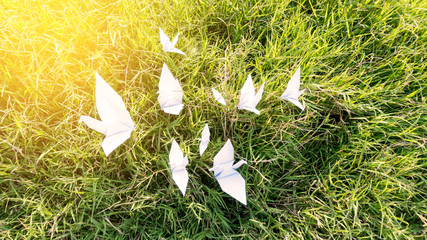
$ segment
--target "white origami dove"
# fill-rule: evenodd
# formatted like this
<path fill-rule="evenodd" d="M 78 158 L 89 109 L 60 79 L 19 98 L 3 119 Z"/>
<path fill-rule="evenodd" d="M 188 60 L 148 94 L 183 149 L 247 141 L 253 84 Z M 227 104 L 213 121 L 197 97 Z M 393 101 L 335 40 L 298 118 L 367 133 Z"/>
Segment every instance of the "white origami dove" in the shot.
<path fill-rule="evenodd" d="M 226 105 L 225 99 L 222 96 L 215 88 L 212 88 L 213 95 L 215 99 L 215 100 L 224 105 Z"/>
<path fill-rule="evenodd" d="M 96 75 L 96 104 L 98 113 L 102 121 L 97 120 L 87 116 L 81 116 L 79 122 L 84 122 L 88 127 L 107 135 L 101 145 L 104 151 L 107 156 L 115 149 L 130 137 L 132 131 L 135 127 L 122 99 L 102 78 L 97 72 Z"/>
<path fill-rule="evenodd" d="M 185 53 L 178 49 L 174 48 L 178 40 L 179 33 L 176 35 L 172 42 L 171 41 L 169 37 L 167 37 L 167 36 L 161 28 L 159 28 L 160 34 L 160 39 L 162 47 L 164 52 L 173 52 L 178 53 L 183 55 L 187 55 Z"/>
<path fill-rule="evenodd" d="M 158 100 L 162 110 L 167 113 L 176 115 L 180 115 L 179 114 L 184 105 L 182 103 L 183 94 L 182 89 L 177 79 L 175 79 L 166 64 L 163 64 L 162 70 L 159 83 Z"/>
<path fill-rule="evenodd" d="M 202 137 L 197 139 L 201 141 L 199 146 L 200 156 L 203 154 L 207 147 L 210 140 L 210 134 L 208 124 L 205 124 L 204 129 L 202 131 Z"/>
<path fill-rule="evenodd" d="M 253 84 L 251 75 L 249 73 L 249 75 L 241 90 L 240 97 L 240 99 L 238 107 L 240 109 L 244 109 L 255 113 L 259 115 L 260 114 L 259 110 L 256 109 L 256 106 L 259 102 L 261 100 L 264 88 L 264 82 L 261 86 L 256 95 L 255 94 L 255 90 Z"/>
<path fill-rule="evenodd" d="M 169 155 L 169 161 L 171 169 L 173 179 L 178 186 L 183 195 L 185 195 L 187 185 L 188 181 L 188 174 L 186 169 L 187 163 L 188 165 L 188 160 L 187 156 L 184 157 L 182 152 L 178 144 L 175 140 L 173 140 L 171 149 Z"/>
<path fill-rule="evenodd" d="M 281 96 L 282 99 L 285 99 L 289 101 L 294 104 L 302 110 L 304 110 L 304 106 L 300 103 L 298 99 L 299 97 L 305 90 L 299 91 L 300 85 L 300 77 L 301 73 L 300 68 L 299 66 L 297 70 L 293 75 L 288 83 L 287 87 L 283 94 Z"/>
<path fill-rule="evenodd" d="M 245 205 L 246 205 L 246 190 L 245 181 L 241 175 L 235 170 L 242 165 L 247 163 L 246 161 L 242 160 L 237 163 L 233 165 L 234 159 L 234 149 L 229 139 L 219 152 L 214 158 L 214 166 L 209 170 L 214 172 L 215 177 L 218 181 L 222 190 Z"/>

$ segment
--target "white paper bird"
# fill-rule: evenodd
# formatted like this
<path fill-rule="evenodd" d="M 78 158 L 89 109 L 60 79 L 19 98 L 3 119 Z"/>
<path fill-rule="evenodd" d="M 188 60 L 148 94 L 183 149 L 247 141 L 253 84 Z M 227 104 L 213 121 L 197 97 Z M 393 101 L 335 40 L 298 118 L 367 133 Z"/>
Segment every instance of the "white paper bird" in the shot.
<path fill-rule="evenodd" d="M 186 168 L 188 161 L 187 155 L 184 157 L 182 152 L 178 144 L 175 140 L 173 140 L 171 149 L 169 155 L 169 161 L 171 168 L 172 175 L 173 179 L 178 186 L 183 195 L 185 196 L 186 189 L 188 181 L 188 174 Z"/>
<path fill-rule="evenodd" d="M 224 105 L 226 105 L 225 99 L 222 96 L 215 88 L 212 88 L 213 95 L 215 99 L 215 100 Z"/>
<path fill-rule="evenodd" d="M 208 124 L 206 123 L 202 131 L 202 137 L 197 139 L 201 141 L 199 146 L 200 156 L 203 154 L 207 147 L 210 140 L 210 134 Z"/>
<path fill-rule="evenodd" d="M 81 116 L 79 122 L 84 122 L 88 127 L 107 135 L 101 145 L 104 151 L 107 156 L 115 149 L 130 137 L 132 131 L 135 127 L 122 99 L 103 79 L 97 72 L 96 75 L 96 104 L 98 113 L 102 121 L 97 120 L 87 116 Z"/>
<path fill-rule="evenodd" d="M 288 83 L 287 87 L 283 94 L 281 96 L 282 99 L 286 99 L 287 100 L 294 104 L 302 110 L 304 110 L 304 106 L 300 103 L 298 99 L 299 97 L 305 90 L 299 91 L 300 85 L 300 77 L 301 73 L 300 68 L 299 66 L 298 68 Z"/>
<path fill-rule="evenodd" d="M 183 55 L 187 55 L 185 53 L 178 49 L 174 48 L 178 40 L 179 33 L 176 35 L 172 42 L 171 41 L 169 37 L 167 36 L 161 28 L 159 28 L 160 32 L 160 39 L 162 47 L 164 52 L 173 52 L 178 53 Z"/>
<path fill-rule="evenodd" d="M 166 64 L 163 64 L 162 70 L 159 83 L 158 100 L 162 110 L 167 113 L 176 115 L 180 115 L 179 114 L 184 105 L 182 103 L 183 94 L 181 86 L 178 80 L 174 78 L 172 74 Z"/>
<path fill-rule="evenodd" d="M 241 175 L 235 169 L 239 168 L 242 165 L 247 163 L 246 161 L 242 160 L 237 163 L 233 165 L 234 159 L 234 149 L 229 139 L 219 152 L 214 158 L 214 163 L 213 168 L 209 169 L 209 170 L 214 172 L 214 176 L 218 181 L 222 190 L 237 200 L 246 205 L 246 190 L 245 181 Z"/>
<path fill-rule="evenodd" d="M 261 86 L 256 95 L 255 96 L 255 91 L 251 76 L 249 73 L 249 75 L 241 90 L 240 97 L 240 99 L 238 107 L 240 109 L 244 109 L 255 113 L 259 115 L 260 114 L 259 110 L 256 109 L 256 106 L 259 102 L 261 100 L 264 89 L 264 82 Z"/>

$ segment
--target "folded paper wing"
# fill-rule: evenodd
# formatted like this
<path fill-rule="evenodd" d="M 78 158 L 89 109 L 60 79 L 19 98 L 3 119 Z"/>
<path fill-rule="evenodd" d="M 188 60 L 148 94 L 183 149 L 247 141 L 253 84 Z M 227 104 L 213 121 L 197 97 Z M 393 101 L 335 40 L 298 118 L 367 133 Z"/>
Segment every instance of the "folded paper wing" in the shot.
<path fill-rule="evenodd" d="M 165 52 L 173 52 L 178 53 L 183 55 L 187 55 L 185 53 L 178 49 L 177 49 L 174 47 L 178 41 L 179 33 L 176 35 L 172 42 L 171 42 L 169 37 L 167 37 L 167 36 L 161 28 L 159 28 L 161 45 L 162 45 L 164 53 Z"/>
<path fill-rule="evenodd" d="M 256 95 L 255 94 L 255 89 L 253 84 L 251 75 L 249 73 L 249 75 L 243 86 L 241 90 L 240 97 L 240 99 L 238 107 L 240 109 L 244 109 L 255 113 L 259 115 L 260 114 L 259 110 L 256 109 L 256 106 L 259 102 L 261 100 L 264 89 L 264 82 L 262 85 Z"/>
<path fill-rule="evenodd" d="M 300 79 L 301 71 L 299 66 L 297 70 L 293 75 L 288 83 L 286 90 L 284 92 L 281 96 L 281 98 L 289 101 L 298 107 L 302 110 L 304 110 L 304 107 L 298 99 L 300 96 L 305 90 L 299 91 L 300 85 Z"/>
<path fill-rule="evenodd" d="M 212 90 L 215 100 L 219 102 L 221 104 L 226 105 L 225 99 L 222 96 L 215 88 L 212 88 Z"/>
<path fill-rule="evenodd" d="M 205 124 L 204 128 L 202 132 L 202 136 L 199 140 L 201 141 L 199 145 L 199 149 L 200 155 L 201 156 L 207 148 L 208 144 L 210 140 L 210 134 L 208 124 Z"/>
<path fill-rule="evenodd" d="M 92 118 L 88 116 L 81 116 L 79 122 L 84 122 L 88 127 L 93 129 L 106 135 L 106 136 L 102 144 L 102 148 L 107 156 L 115 149 L 130 137 L 132 131 L 135 127 L 122 99 L 102 78 L 97 72 L 96 74 L 96 104 L 98 113 L 101 119 L 101 121 Z"/>
<path fill-rule="evenodd" d="M 245 181 L 241 175 L 235 169 L 246 163 L 246 161 L 240 161 L 233 166 L 234 158 L 234 149 L 229 139 L 226 143 L 222 148 L 218 154 L 214 158 L 214 166 L 209 170 L 214 172 L 215 177 L 219 183 L 222 190 L 237 200 L 245 205 L 247 204 L 246 197 L 246 190 Z"/>
<path fill-rule="evenodd" d="M 172 145 L 169 156 L 169 161 L 171 168 L 172 175 L 173 179 L 177 185 L 184 196 L 185 196 L 186 189 L 188 182 L 188 173 L 186 169 L 187 163 L 188 165 L 188 160 L 187 156 L 184 157 L 182 152 L 178 144 L 175 140 L 173 140 Z"/>
<path fill-rule="evenodd" d="M 262 83 L 261 87 L 260 88 L 254 98 L 254 104 L 255 106 L 259 103 L 262 98 L 262 97 L 264 90 L 265 83 Z"/>
<path fill-rule="evenodd" d="M 162 110 L 167 113 L 176 115 L 180 115 L 179 114 L 184 105 L 182 103 L 183 94 L 181 86 L 178 81 L 172 74 L 166 64 L 163 64 L 162 70 L 159 83 L 158 100 Z"/>

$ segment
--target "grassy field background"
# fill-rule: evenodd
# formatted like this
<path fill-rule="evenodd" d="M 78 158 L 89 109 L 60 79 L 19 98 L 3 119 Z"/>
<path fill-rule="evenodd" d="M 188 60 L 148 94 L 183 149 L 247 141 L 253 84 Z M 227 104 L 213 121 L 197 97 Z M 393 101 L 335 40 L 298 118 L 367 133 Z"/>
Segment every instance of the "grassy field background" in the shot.
<path fill-rule="evenodd" d="M 208 238 L 287 239 L 423 239 L 427 233 L 426 104 L 427 3 L 423 1 L 268 1 L 206 0 L 176 1 L 145 0 L 101 1 L 66 0 L 62 1 L 0 0 L 0 239 L 204 239 Z M 137 126 L 131 137 L 107 158 L 100 147 L 104 136 L 77 122 L 81 114 L 99 118 L 95 104 L 95 70 L 122 96 Z M 244 206 L 223 192 L 209 170 L 213 158 L 228 138 L 233 142 L 236 160 L 246 159 L 249 163 L 238 169 L 247 181 L 248 206 Z M 168 115 L 161 111 L 157 101 L 158 79 L 164 61 L 183 86 L 185 107 L 179 116 Z M 188 169 L 190 177 L 186 197 L 182 196 L 171 177 L 168 162 L 168 154 L 173 137 L 189 157 Z M 250 72 L 256 88 L 266 81 L 264 97 L 258 106 L 261 116 L 237 109 L 239 91 Z M 280 99 L 288 81 L 299 65 L 302 70 L 302 88 L 308 89 L 300 99 L 306 107 L 305 112 Z M 177 48 L 186 52 L 187 56 L 162 52 L 158 32 L 159 26 L 171 37 L 180 32 Z M 211 142 L 203 157 L 199 157 L 197 140 L 205 123 L 210 124 Z M 216 103 L 211 94 L 210 87 L 216 87 L 228 101 L 226 108 Z"/>

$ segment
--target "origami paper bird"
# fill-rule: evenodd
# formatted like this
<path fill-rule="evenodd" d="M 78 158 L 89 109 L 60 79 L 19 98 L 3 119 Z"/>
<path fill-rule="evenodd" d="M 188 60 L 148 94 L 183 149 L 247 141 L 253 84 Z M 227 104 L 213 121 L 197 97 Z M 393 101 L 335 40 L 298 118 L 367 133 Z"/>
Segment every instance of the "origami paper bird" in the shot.
<path fill-rule="evenodd" d="M 187 156 L 184 157 L 182 152 L 178 144 L 175 140 L 173 140 L 171 149 L 169 155 L 169 161 L 171 169 L 173 179 L 178 186 L 183 195 L 185 196 L 186 189 L 188 181 L 188 174 L 186 169 L 187 163 L 188 165 L 188 160 Z"/>
<path fill-rule="evenodd" d="M 234 159 L 234 149 L 229 139 L 228 139 L 226 143 L 214 158 L 214 163 L 213 168 L 209 169 L 209 170 L 214 172 L 215 177 L 219 183 L 222 190 L 245 205 L 246 205 L 246 192 L 245 181 L 243 178 L 236 170 L 238 168 L 242 165 L 247 163 L 246 161 L 242 160 L 237 163 L 233 165 Z"/>
<path fill-rule="evenodd" d="M 261 86 L 259 90 L 255 96 L 255 90 L 253 84 L 251 75 L 249 73 L 249 75 L 241 90 L 240 97 L 240 99 L 238 107 L 240 109 L 244 109 L 255 113 L 259 115 L 260 114 L 259 110 L 256 109 L 256 106 L 259 102 L 261 100 L 264 88 L 264 82 Z"/>
<path fill-rule="evenodd" d="M 159 83 L 158 100 L 162 110 L 167 113 L 176 115 L 180 115 L 179 114 L 184 105 L 182 103 L 183 94 L 181 86 L 178 80 L 174 78 L 172 74 L 166 64 L 163 64 L 162 70 Z"/>
<path fill-rule="evenodd" d="M 132 131 L 135 127 L 122 99 L 104 80 L 97 72 L 96 75 L 96 104 L 98 113 L 102 121 L 97 120 L 88 116 L 81 116 L 79 122 L 83 122 L 90 128 L 102 133 L 106 136 L 101 146 L 107 156 L 115 149 L 130 137 Z"/>
<path fill-rule="evenodd" d="M 174 48 L 178 40 L 179 33 L 176 35 L 172 42 L 171 41 L 169 37 L 167 37 L 167 36 L 161 28 L 159 28 L 160 34 L 160 39 L 162 47 L 164 52 L 173 52 L 178 53 L 183 55 L 187 55 L 185 53 L 178 49 Z"/>
<path fill-rule="evenodd" d="M 293 75 L 288 83 L 287 87 L 283 94 L 282 93 L 281 98 L 289 101 L 298 107 L 302 110 L 304 110 L 304 106 L 300 103 L 298 99 L 300 96 L 305 90 L 299 91 L 300 85 L 300 77 L 301 71 L 299 66 L 297 70 Z"/>
<path fill-rule="evenodd" d="M 224 105 L 226 105 L 225 99 L 222 96 L 215 88 L 212 88 L 212 90 L 215 100 Z"/>
<path fill-rule="evenodd" d="M 199 146 L 200 156 L 203 154 L 207 147 L 210 140 L 210 134 L 208 124 L 206 123 L 202 132 L 202 137 L 197 139 L 201 141 Z"/>

